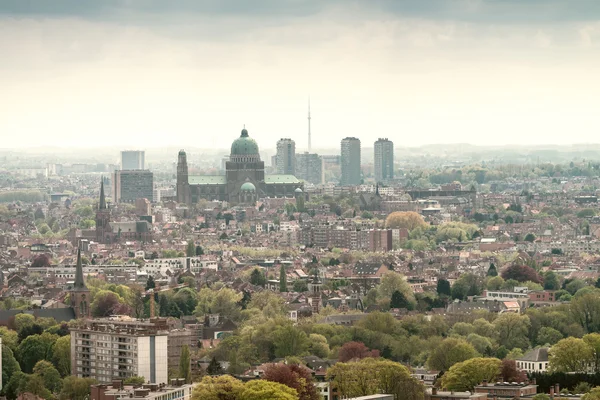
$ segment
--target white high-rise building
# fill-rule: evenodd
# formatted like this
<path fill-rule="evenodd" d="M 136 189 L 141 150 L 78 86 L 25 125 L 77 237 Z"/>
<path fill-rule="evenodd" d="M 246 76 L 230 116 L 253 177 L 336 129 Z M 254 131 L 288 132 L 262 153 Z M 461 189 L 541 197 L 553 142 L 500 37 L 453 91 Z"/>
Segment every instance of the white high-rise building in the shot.
<path fill-rule="evenodd" d="M 374 168 L 375 178 L 377 182 L 381 182 L 393 179 L 394 175 L 394 149 L 393 142 L 386 138 L 381 138 L 374 143 Z"/>
<path fill-rule="evenodd" d="M 292 139 L 286 138 L 281 138 L 277 143 L 276 166 L 277 174 L 290 175 L 295 175 L 296 166 L 296 162 L 295 143 Z"/>

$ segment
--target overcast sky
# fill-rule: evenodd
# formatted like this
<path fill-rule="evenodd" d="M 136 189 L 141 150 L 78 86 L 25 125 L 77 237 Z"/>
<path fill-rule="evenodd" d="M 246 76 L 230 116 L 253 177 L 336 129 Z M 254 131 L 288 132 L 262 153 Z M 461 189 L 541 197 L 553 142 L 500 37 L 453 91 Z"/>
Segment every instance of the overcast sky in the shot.
<path fill-rule="evenodd" d="M 358 136 L 368 148 L 379 137 L 390 137 L 398 146 L 437 143 L 515 144 L 600 142 L 600 0 L 90 0 L 0 0 L 0 147 L 79 146 L 99 145 L 147 148 L 164 146 L 227 147 L 245 125 L 262 148 L 273 147 L 278 137 L 292 137 L 301 149 L 307 142 L 307 101 L 311 98 L 313 147 L 337 147 L 344 136 Z"/>

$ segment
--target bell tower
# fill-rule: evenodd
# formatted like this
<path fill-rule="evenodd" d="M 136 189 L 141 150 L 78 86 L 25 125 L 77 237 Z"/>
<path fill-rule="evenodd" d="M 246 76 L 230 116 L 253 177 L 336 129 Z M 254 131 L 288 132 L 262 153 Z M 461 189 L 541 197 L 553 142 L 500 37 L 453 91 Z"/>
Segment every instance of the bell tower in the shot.
<path fill-rule="evenodd" d="M 90 317 L 90 296 L 89 289 L 85 286 L 84 280 L 81 256 L 81 250 L 78 248 L 77 255 L 77 260 L 75 278 L 74 286 L 70 294 L 70 299 L 71 305 L 74 310 L 77 319 Z"/>
<path fill-rule="evenodd" d="M 178 203 L 191 204 L 191 199 L 189 181 L 187 158 L 186 154 L 184 150 L 180 150 L 178 155 L 177 174 L 176 199 Z"/>
<path fill-rule="evenodd" d="M 312 308 L 312 313 L 317 314 L 320 312 L 322 304 L 321 293 L 321 289 L 322 283 L 319 278 L 318 273 L 319 272 L 315 272 L 315 274 L 312 280 L 308 285 L 309 294 L 308 301 Z"/>
<path fill-rule="evenodd" d="M 104 180 L 105 179 L 101 178 L 101 183 L 99 204 L 98 209 L 96 213 L 96 241 L 99 243 L 107 243 L 107 234 L 110 230 L 110 211 L 107 206 L 106 201 L 104 189 Z"/>

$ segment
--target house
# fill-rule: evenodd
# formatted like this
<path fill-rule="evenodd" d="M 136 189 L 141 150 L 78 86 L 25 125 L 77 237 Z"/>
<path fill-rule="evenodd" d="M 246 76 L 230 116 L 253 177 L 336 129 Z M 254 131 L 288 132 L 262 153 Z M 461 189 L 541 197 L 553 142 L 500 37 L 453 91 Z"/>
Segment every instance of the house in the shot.
<path fill-rule="evenodd" d="M 545 347 L 539 347 L 541 348 L 534 349 L 528 352 L 523 356 L 516 359 L 517 368 L 527 372 L 527 373 L 542 372 L 547 372 L 549 363 L 548 358 L 548 352 L 549 348 Z"/>

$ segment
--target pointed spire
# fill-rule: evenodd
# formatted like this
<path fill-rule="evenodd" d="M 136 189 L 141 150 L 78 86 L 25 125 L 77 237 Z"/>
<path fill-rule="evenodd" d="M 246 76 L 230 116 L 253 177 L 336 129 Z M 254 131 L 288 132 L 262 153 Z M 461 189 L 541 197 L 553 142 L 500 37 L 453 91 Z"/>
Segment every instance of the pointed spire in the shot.
<path fill-rule="evenodd" d="M 81 254 L 81 250 L 82 249 L 78 248 L 77 257 L 76 272 L 75 276 L 74 289 L 77 290 L 83 290 L 87 289 L 84 282 L 82 263 Z"/>
<path fill-rule="evenodd" d="M 99 206 L 99 210 L 104 210 L 108 207 L 106 207 L 106 202 L 104 190 L 104 181 L 102 176 L 101 180 L 100 197 Z"/>

